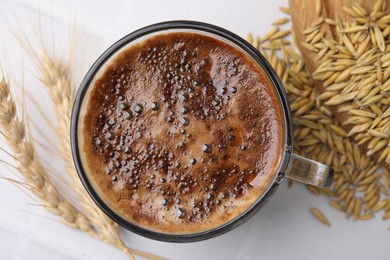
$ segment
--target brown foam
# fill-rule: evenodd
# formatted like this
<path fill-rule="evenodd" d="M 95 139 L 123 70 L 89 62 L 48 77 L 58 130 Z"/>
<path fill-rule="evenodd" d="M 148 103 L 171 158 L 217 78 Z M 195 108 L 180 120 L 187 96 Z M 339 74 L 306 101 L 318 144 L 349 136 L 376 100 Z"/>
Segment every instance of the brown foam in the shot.
<path fill-rule="evenodd" d="M 131 221 L 151 229 L 168 233 L 188 233 L 199 232 L 222 225 L 242 213 L 262 194 L 273 178 L 279 162 L 282 139 L 282 123 L 280 107 L 275 94 L 263 71 L 248 57 L 232 46 L 209 36 L 193 33 L 177 32 L 155 36 L 147 41 L 122 51 L 93 84 L 86 107 L 81 140 L 85 163 L 92 179 L 105 200 L 120 214 Z"/>

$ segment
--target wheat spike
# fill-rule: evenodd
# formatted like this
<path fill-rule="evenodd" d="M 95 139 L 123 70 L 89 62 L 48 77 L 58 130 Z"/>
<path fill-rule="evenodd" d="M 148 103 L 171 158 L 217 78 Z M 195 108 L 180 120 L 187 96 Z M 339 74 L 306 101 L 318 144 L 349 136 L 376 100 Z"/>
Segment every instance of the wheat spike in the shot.
<path fill-rule="evenodd" d="M 38 197 L 40 204 L 47 209 L 61 218 L 65 224 L 71 227 L 82 230 L 96 237 L 96 232 L 90 223 L 88 218 L 68 201 L 59 194 L 56 188 L 50 179 L 49 175 L 44 168 L 39 158 L 35 153 L 35 148 L 25 119 L 23 110 L 19 113 L 23 116 L 18 115 L 16 104 L 11 93 L 10 83 L 3 74 L 0 83 L 0 121 L 1 133 L 8 142 L 10 148 L 10 152 L 13 156 L 17 165 L 16 167 L 24 182 L 33 194 Z"/>
<path fill-rule="evenodd" d="M 86 217 L 93 227 L 95 231 L 93 236 L 108 243 L 124 252 L 131 259 L 135 259 L 133 254 L 143 257 L 153 259 L 164 259 L 160 257 L 143 251 L 128 248 L 122 241 L 119 234 L 118 225 L 102 212 L 89 196 L 80 181 L 78 175 L 74 166 L 71 152 L 69 131 L 70 127 L 70 120 L 74 97 L 74 92 L 71 80 L 71 71 L 70 64 L 67 64 L 58 59 L 50 57 L 42 42 L 42 36 L 40 41 L 41 47 L 41 55 L 38 55 L 34 50 L 26 35 L 23 32 L 19 33 L 13 32 L 14 36 L 18 40 L 37 68 L 38 77 L 46 88 L 54 104 L 56 114 L 58 123 L 57 133 L 61 142 L 61 150 L 63 157 L 66 162 L 67 172 L 73 179 L 72 188 L 80 198 L 80 203 L 84 212 Z"/>
<path fill-rule="evenodd" d="M 99 209 L 89 196 L 80 181 L 76 170 L 74 166 L 70 146 L 70 137 L 69 133 L 71 112 L 74 96 L 73 90 L 71 82 L 70 69 L 62 61 L 50 58 L 46 51 L 42 51 L 42 58 L 38 60 L 39 78 L 47 89 L 50 96 L 55 106 L 55 111 L 59 124 L 57 130 L 59 136 L 62 143 L 62 152 L 67 164 L 67 171 L 73 179 L 73 183 L 72 187 L 80 197 L 80 203 L 85 210 L 88 217 L 93 225 L 97 230 L 97 237 L 122 250 L 132 258 L 131 249 L 128 249 L 121 239 L 119 233 L 117 224 L 115 223 Z"/>

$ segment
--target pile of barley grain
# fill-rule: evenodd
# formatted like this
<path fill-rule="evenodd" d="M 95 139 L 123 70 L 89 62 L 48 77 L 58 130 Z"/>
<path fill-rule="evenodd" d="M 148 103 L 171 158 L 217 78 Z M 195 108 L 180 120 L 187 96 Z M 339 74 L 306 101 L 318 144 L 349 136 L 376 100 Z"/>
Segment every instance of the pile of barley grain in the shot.
<path fill-rule="evenodd" d="M 357 4 L 353 4 L 352 8 L 343 7 L 344 11 L 352 18 L 352 22 L 343 22 L 338 17 L 336 20 L 319 18 L 314 25 L 310 26 L 304 33 L 306 37 L 304 46 L 317 54 L 316 60 L 319 66 L 312 77 L 317 80 L 321 80 L 326 90 L 320 97 L 327 105 L 339 105 L 339 112 L 347 112 L 350 118 L 342 124 L 355 126 L 349 131 L 348 136 L 353 136 L 355 141 L 359 144 L 368 143 L 367 156 L 379 153 L 379 161 L 385 160 L 390 165 L 390 37 L 390 14 L 385 12 L 386 8 L 386 1 L 378 1 L 370 13 Z M 326 23 L 336 30 L 339 40 L 324 38 L 324 33 L 319 30 L 321 23 Z"/>
<path fill-rule="evenodd" d="M 296 47 L 296 43 L 291 43 L 288 39 L 291 30 L 281 31 L 279 26 L 289 22 L 289 18 L 281 18 L 273 23 L 274 27 L 261 38 L 248 35 L 248 41 L 266 57 L 282 80 L 290 101 L 294 125 L 294 150 L 299 154 L 332 166 L 335 170 L 335 182 L 330 190 L 307 186 L 311 192 L 318 195 L 323 194 L 329 197 L 329 204 L 345 213 L 347 218 L 352 216 L 354 220 L 365 220 L 373 218 L 375 213 L 384 210 L 383 219 L 390 218 L 390 172 L 379 166 L 377 161 L 370 158 L 373 153 L 381 151 L 381 159 L 389 159 L 388 145 L 390 122 L 389 95 L 390 55 L 381 56 L 381 49 L 388 52 L 390 46 L 388 38 L 390 29 L 382 25 L 382 20 L 386 25 L 390 22 L 389 15 L 377 12 L 373 14 L 377 18 L 376 22 L 370 22 L 370 29 L 360 30 L 364 19 L 355 20 L 349 25 L 321 18 L 304 32 L 308 35 L 304 46 L 319 53 L 316 60 L 322 64 L 313 77 L 307 71 L 304 61 Z M 354 99 L 354 105 L 349 104 L 344 108 L 351 114 L 350 123 L 356 122 L 357 126 L 347 133 L 333 116 L 323 101 L 338 102 Z M 327 40 L 319 29 L 319 24 L 326 22 L 337 26 L 342 39 L 339 43 Z M 314 83 L 313 78 L 328 79 L 326 86 L 330 94 L 320 94 Z M 323 223 L 329 225 L 328 219 L 318 210 L 311 207 L 312 214 Z M 366 155 L 357 143 L 370 142 L 370 150 Z M 282 12 L 289 15 L 289 8 L 281 7 Z M 383 36 L 383 41 L 377 39 L 379 35 L 378 28 Z M 350 136 L 354 133 L 362 133 L 354 139 Z M 359 55 L 352 54 L 348 48 L 354 49 Z M 357 93 L 362 93 L 357 100 Z M 321 8 L 316 5 L 316 10 Z"/>

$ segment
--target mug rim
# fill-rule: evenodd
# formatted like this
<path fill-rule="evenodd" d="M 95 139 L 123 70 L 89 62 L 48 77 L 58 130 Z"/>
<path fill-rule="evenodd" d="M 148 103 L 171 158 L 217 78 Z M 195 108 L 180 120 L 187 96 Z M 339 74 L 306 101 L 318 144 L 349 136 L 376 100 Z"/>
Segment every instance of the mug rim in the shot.
<path fill-rule="evenodd" d="M 285 177 L 286 170 L 289 163 L 293 148 L 293 129 L 292 118 L 288 98 L 281 81 L 272 67 L 259 51 L 239 36 L 221 27 L 206 23 L 196 21 L 184 20 L 175 20 L 173 21 L 167 21 L 149 25 L 128 34 L 109 47 L 94 63 L 88 71 L 80 85 L 76 95 L 71 116 L 70 135 L 72 155 L 77 172 L 82 183 L 89 195 L 99 208 L 114 221 L 130 231 L 148 238 L 168 242 L 195 242 L 211 238 L 227 232 L 242 224 L 252 216 L 269 200 Z M 119 51 L 129 43 L 149 34 L 161 31 L 174 29 L 186 29 L 205 32 L 218 36 L 240 47 L 244 52 L 252 57 L 262 68 L 268 77 L 276 91 L 281 105 L 281 112 L 284 122 L 284 143 L 281 149 L 281 155 L 279 165 L 272 180 L 265 191 L 261 195 L 250 207 L 228 222 L 209 230 L 196 233 L 182 234 L 174 234 L 160 233 L 132 223 L 123 218 L 107 205 L 95 190 L 88 177 L 84 169 L 80 154 L 78 136 L 78 130 L 80 111 L 83 104 L 85 95 L 91 84 L 95 76 L 109 59 L 113 55 Z"/>

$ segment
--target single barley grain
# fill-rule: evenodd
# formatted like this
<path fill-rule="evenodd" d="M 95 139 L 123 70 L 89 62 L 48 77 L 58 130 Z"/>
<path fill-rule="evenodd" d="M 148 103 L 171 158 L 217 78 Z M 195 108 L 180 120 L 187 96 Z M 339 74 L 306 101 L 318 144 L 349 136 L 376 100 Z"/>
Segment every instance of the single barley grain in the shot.
<path fill-rule="evenodd" d="M 311 207 L 310 210 L 313 216 L 322 223 L 328 226 L 331 226 L 330 223 L 323 213 L 321 211 L 314 207 Z"/>

